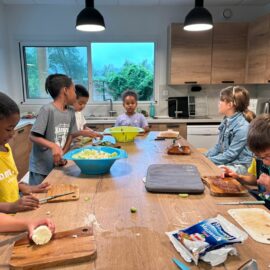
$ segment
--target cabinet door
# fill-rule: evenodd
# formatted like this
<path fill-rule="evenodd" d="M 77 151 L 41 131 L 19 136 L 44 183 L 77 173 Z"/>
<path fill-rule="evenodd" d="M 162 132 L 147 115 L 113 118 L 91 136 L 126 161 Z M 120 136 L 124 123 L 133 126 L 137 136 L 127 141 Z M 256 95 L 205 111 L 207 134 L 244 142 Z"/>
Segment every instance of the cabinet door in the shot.
<path fill-rule="evenodd" d="M 246 83 L 264 83 L 268 82 L 267 73 L 268 62 L 269 42 L 269 15 L 262 17 L 253 22 L 249 23 L 248 44 L 247 64 L 246 77 Z"/>
<path fill-rule="evenodd" d="M 159 131 L 160 129 L 159 124 L 149 124 L 149 127 L 151 131 Z"/>
<path fill-rule="evenodd" d="M 220 84 L 221 83 L 244 83 L 245 81 L 246 56 L 247 52 L 247 45 L 248 23 L 230 23 L 218 23 L 214 25 L 213 36 L 212 64 L 212 83 Z"/>
<path fill-rule="evenodd" d="M 94 131 L 103 132 L 104 130 L 104 125 L 102 124 L 88 124 L 90 123 L 86 124 L 88 128 L 90 128 L 94 130 Z"/>
<path fill-rule="evenodd" d="M 193 84 L 197 83 L 204 84 L 209 84 L 211 75 L 211 65 L 212 43 L 212 30 L 199 32 L 189 32 L 183 30 L 183 25 L 179 24 L 173 23 L 170 28 L 169 46 L 168 67 L 169 74 L 168 75 L 168 84 L 174 85 L 181 84 Z"/>
<path fill-rule="evenodd" d="M 29 139 L 29 136 L 32 125 L 28 125 L 15 131 L 14 137 L 13 138 L 9 143 L 12 149 L 14 159 L 19 173 L 18 178 L 19 180 L 28 172 L 29 168 L 29 160 L 31 148 L 32 145 Z"/>

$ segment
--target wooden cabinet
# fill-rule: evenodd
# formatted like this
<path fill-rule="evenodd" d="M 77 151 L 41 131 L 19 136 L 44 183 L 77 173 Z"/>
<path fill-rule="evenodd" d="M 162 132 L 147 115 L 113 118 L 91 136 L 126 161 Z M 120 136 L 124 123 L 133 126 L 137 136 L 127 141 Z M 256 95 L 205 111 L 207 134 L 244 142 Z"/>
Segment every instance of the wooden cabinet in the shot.
<path fill-rule="evenodd" d="M 268 15 L 259 18 L 253 22 L 249 23 L 248 44 L 247 62 L 246 77 L 246 83 L 265 83 L 269 82 L 270 78 L 270 70 L 269 55 L 270 51 L 269 47 L 270 21 L 270 16 Z"/>
<path fill-rule="evenodd" d="M 89 124 L 88 122 L 87 127 L 93 129 L 95 131 L 99 132 L 103 132 L 104 130 L 104 124 Z"/>
<path fill-rule="evenodd" d="M 218 23 L 214 25 L 213 32 L 213 38 L 212 61 L 212 77 L 211 82 L 214 84 L 227 83 L 231 83 L 240 84 L 245 82 L 246 55 L 247 53 L 247 45 L 248 23 Z"/>
<path fill-rule="evenodd" d="M 192 32 L 184 31 L 182 24 L 173 23 L 170 27 L 169 36 L 169 44 L 168 71 L 168 84 L 174 85 L 181 84 L 209 84 L 211 80 L 211 65 L 212 43 L 212 30 L 208 31 L 198 32 Z"/>
<path fill-rule="evenodd" d="M 29 169 L 29 160 L 31 148 L 32 145 L 29 139 L 30 132 L 32 127 L 32 125 L 27 125 L 27 126 L 17 129 L 14 136 L 9 142 L 10 145 L 12 150 L 14 159 L 19 173 L 18 177 L 19 181 L 28 171 Z"/>

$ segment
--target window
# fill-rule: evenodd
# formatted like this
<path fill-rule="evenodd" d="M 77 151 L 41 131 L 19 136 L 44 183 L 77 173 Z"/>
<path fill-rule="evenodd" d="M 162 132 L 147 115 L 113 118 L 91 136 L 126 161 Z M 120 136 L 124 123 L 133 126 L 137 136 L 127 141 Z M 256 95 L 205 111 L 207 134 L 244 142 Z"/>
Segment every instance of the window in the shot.
<path fill-rule="evenodd" d="M 27 100 L 45 99 L 49 98 L 45 90 L 45 80 L 49 74 L 62 73 L 67 75 L 72 78 L 75 84 L 79 83 L 88 88 L 89 84 L 89 78 L 92 78 L 92 87 L 90 96 L 93 102 L 101 102 L 105 99 L 111 98 L 114 101 L 120 101 L 122 92 L 127 89 L 131 89 L 137 92 L 140 101 L 149 101 L 154 99 L 154 86 L 155 46 L 154 42 L 123 42 L 119 43 L 113 42 L 95 42 L 85 46 L 22 46 L 22 58 L 24 70 L 24 93 Z M 88 71 L 91 70 L 92 74 Z"/>
<path fill-rule="evenodd" d="M 148 101 L 153 99 L 154 79 L 154 42 L 136 43 L 91 43 L 92 69 L 93 93 L 93 101 L 101 101 L 105 99 L 110 98 L 115 101 L 121 100 L 121 93 L 127 89 L 131 89 L 137 92 L 140 101 Z"/>
<path fill-rule="evenodd" d="M 87 47 L 28 47 L 24 46 L 23 48 L 24 62 L 26 94 L 27 99 L 40 99 L 49 97 L 45 90 L 45 81 L 48 75 L 55 73 L 60 73 L 65 74 L 72 78 L 75 84 L 77 83 L 82 84 L 88 88 L 88 77 L 87 54 Z"/>

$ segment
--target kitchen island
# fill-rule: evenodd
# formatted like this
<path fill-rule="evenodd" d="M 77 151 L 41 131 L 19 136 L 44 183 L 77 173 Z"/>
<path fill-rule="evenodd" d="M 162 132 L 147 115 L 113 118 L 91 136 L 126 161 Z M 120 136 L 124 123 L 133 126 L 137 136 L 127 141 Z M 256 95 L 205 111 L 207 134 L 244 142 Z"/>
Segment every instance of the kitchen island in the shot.
<path fill-rule="evenodd" d="M 66 167 L 59 169 L 54 169 L 47 178 L 48 183 L 69 183 L 78 185 L 80 190 L 80 200 L 62 203 L 49 203 L 42 205 L 38 210 L 17 214 L 17 216 L 30 217 L 50 217 L 56 222 L 56 231 L 62 231 L 93 224 L 97 247 L 97 258 L 90 262 L 57 267 L 50 269 L 90 269 L 115 270 L 178 269 L 171 260 L 174 256 L 184 262 L 170 242 L 165 232 L 187 227 L 207 218 L 214 217 L 220 214 L 239 227 L 226 211 L 231 208 L 245 208 L 253 206 L 217 206 L 215 203 L 234 200 L 236 198 L 212 197 L 207 187 L 202 195 L 191 195 L 187 198 L 182 198 L 175 194 L 161 194 L 149 193 L 145 190 L 143 179 L 150 164 L 161 163 L 171 164 L 188 163 L 196 165 L 202 176 L 219 175 L 221 170 L 192 147 L 192 152 L 190 156 L 170 156 L 166 154 L 166 149 L 172 140 L 160 141 L 155 141 L 156 133 L 152 132 L 147 136 L 138 136 L 133 143 L 122 144 L 122 148 L 126 150 L 129 158 L 116 161 L 109 174 L 97 176 L 91 176 L 81 175 L 79 168 L 71 161 Z M 201 261 L 198 266 L 186 263 L 191 269 L 219 269 L 234 270 L 251 258 L 256 259 L 260 269 L 268 269 L 270 246 L 256 242 L 249 237 L 244 244 L 236 244 L 239 256 L 229 256 L 225 263 L 217 267 L 213 267 Z M 1 247 L 0 251 L 2 255 L 0 261 L 1 269 L 8 269 L 7 263 L 11 248 Z M 137 213 L 130 213 L 131 207 L 137 207 Z M 252 200 L 252 198 L 242 197 L 236 200 Z M 183 138 L 180 143 L 185 144 Z"/>

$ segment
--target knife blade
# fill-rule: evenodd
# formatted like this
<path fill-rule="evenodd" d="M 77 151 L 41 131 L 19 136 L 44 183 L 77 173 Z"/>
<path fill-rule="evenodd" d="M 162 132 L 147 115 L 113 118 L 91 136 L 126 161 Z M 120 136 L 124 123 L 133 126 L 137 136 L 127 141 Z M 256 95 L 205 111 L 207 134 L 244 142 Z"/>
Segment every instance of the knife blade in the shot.
<path fill-rule="evenodd" d="M 28 232 L 27 231 L 20 233 L 15 235 L 15 236 L 10 237 L 7 239 L 0 241 L 0 247 L 3 246 L 4 246 L 8 244 L 12 244 L 12 243 L 17 241 L 23 238 L 28 235 Z"/>
<path fill-rule="evenodd" d="M 216 204 L 219 205 L 261 205 L 265 204 L 265 201 L 238 201 L 238 202 L 236 201 L 234 202 L 221 202 Z"/>
<path fill-rule="evenodd" d="M 68 195 L 73 194 L 76 192 L 74 191 L 72 192 L 68 192 L 64 193 L 51 196 L 50 196 L 43 198 L 39 199 L 39 202 L 40 204 L 45 203 L 50 200 L 60 197 Z"/>

